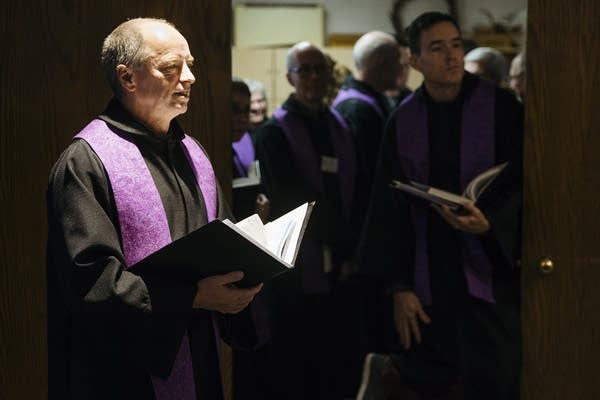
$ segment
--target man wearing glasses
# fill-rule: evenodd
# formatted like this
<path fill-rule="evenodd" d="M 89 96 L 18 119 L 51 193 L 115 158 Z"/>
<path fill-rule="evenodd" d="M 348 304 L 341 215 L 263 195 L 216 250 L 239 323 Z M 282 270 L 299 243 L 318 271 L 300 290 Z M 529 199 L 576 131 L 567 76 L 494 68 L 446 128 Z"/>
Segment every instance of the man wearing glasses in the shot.
<path fill-rule="evenodd" d="M 353 139 L 341 116 L 323 103 L 331 76 L 331 68 L 322 50 L 307 42 L 300 42 L 288 51 L 286 62 L 288 82 L 296 89 L 280 108 L 275 110 L 273 117 L 260 127 L 257 133 L 257 151 L 264 186 L 271 201 L 271 216 L 276 218 L 290 208 L 316 199 L 316 205 L 304 237 L 294 270 L 273 282 L 274 303 L 273 374 L 274 398 L 300 399 L 341 398 L 335 376 L 341 376 L 338 363 L 342 362 L 336 351 L 337 339 L 334 335 L 336 323 L 332 293 L 344 264 L 348 260 L 353 240 L 350 227 L 350 217 L 352 213 L 356 167 Z"/>

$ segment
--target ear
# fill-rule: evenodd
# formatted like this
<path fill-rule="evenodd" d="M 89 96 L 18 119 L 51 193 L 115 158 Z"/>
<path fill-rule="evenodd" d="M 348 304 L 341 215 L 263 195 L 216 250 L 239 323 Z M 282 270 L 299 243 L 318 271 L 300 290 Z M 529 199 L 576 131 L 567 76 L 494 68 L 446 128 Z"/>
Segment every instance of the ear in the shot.
<path fill-rule="evenodd" d="M 286 77 L 289 84 L 293 87 L 295 87 L 295 86 L 292 79 L 291 74 L 289 71 L 287 74 L 286 72 Z"/>
<path fill-rule="evenodd" d="M 117 73 L 117 78 L 125 91 L 131 92 L 135 90 L 135 84 L 134 75 L 132 69 L 122 64 L 121 64 L 116 67 Z"/>
<path fill-rule="evenodd" d="M 422 72 L 422 71 L 419 65 L 419 57 L 411 53 L 410 57 L 409 58 L 409 65 L 414 69 L 420 72 Z"/>

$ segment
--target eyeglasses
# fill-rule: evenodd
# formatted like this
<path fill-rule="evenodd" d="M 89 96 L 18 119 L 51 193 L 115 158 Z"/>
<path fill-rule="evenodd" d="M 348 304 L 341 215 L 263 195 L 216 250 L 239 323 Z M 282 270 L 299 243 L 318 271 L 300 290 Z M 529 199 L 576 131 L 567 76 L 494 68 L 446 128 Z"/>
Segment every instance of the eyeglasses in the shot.
<path fill-rule="evenodd" d="M 290 68 L 289 71 L 290 72 L 298 73 L 297 74 L 302 77 L 306 77 L 310 76 L 313 71 L 316 75 L 320 76 L 327 72 L 331 68 L 326 64 L 316 64 L 314 65 L 302 65 L 298 67 Z"/>

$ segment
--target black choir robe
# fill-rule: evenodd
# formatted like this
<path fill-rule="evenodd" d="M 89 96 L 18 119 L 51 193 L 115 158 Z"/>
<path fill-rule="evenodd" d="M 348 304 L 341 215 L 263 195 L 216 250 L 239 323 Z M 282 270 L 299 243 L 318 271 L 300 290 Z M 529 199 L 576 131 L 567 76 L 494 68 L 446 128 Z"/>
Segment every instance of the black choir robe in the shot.
<path fill-rule="evenodd" d="M 484 398 L 508 398 L 518 390 L 518 378 L 520 365 L 519 288 L 520 231 L 522 171 L 523 108 L 510 92 L 497 88 L 495 94 L 495 165 L 507 161 L 509 166 L 492 188 L 476 204 L 491 223 L 491 231 L 479 237 L 484 249 L 493 264 L 493 288 L 496 304 L 491 304 L 468 296 L 457 233 L 431 208 L 427 214 L 429 265 L 432 305 L 426 309 L 433 321 L 429 326 L 422 325 L 423 345 L 413 345 L 411 352 L 402 352 L 398 368 L 414 382 L 425 382 L 424 387 L 444 381 L 448 382 L 461 374 L 468 391 L 477 385 L 473 384 L 482 374 L 494 377 L 485 390 L 491 387 L 500 388 L 497 393 Z M 388 186 L 393 179 L 405 180 L 397 152 L 395 127 L 397 121 L 392 113 L 383 141 L 369 210 L 360 245 L 361 272 L 385 280 L 389 292 L 413 289 L 415 240 L 409 205 L 413 200 Z M 453 102 L 435 103 L 422 85 L 415 94 L 418 100 L 425 102 L 428 114 L 429 156 L 429 184 L 459 194 L 459 151 L 463 101 L 471 92 L 479 79 L 467 73 L 463 81 L 461 93 Z M 423 359 L 436 360 L 424 366 Z"/>
<path fill-rule="evenodd" d="M 48 294 L 49 399 L 154 399 L 150 374 L 166 377 L 184 331 L 188 331 L 193 361 L 197 398 L 202 399 L 222 399 L 221 380 L 211 313 L 205 310 L 193 310 L 192 305 L 197 283 L 137 276 L 124 269 L 124 258 L 121 247 L 118 217 L 110 186 L 101 162 L 84 140 L 73 141 L 52 168 L 47 194 L 48 212 L 47 278 Z M 132 135 L 144 159 L 160 195 L 166 214 L 172 239 L 177 239 L 207 223 L 207 215 L 203 199 L 193 173 L 179 144 L 184 132 L 174 120 L 166 139 L 157 137 L 132 119 L 115 99 L 99 118 Z M 235 329 L 250 321 L 245 312 L 237 316 L 225 318 L 218 314 L 222 334 L 227 340 Z M 229 209 L 218 187 L 218 218 L 231 218 Z M 250 347 L 253 333 L 249 329 L 238 336 Z M 199 253 L 198 262 L 203 262 Z"/>

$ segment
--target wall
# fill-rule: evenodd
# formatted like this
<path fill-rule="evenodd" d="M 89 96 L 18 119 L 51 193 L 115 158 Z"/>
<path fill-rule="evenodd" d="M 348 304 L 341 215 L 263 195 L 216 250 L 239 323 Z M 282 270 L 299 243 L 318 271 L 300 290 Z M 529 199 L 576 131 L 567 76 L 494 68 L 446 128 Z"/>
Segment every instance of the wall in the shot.
<path fill-rule="evenodd" d="M 359 33 L 371 30 L 380 30 L 392 32 L 393 28 L 389 16 L 394 0 L 232 0 L 232 4 L 322 4 L 326 11 L 326 33 Z M 456 0 L 456 6 L 460 25 L 466 32 L 470 32 L 479 23 L 487 24 L 488 20 L 479 10 L 484 7 L 493 13 L 497 20 L 501 21 L 506 15 L 526 9 L 527 0 Z M 421 12 L 431 10 L 446 10 L 446 2 L 442 0 L 414 0 L 405 6 L 406 24 Z M 525 22 L 522 14 L 518 21 Z"/>

